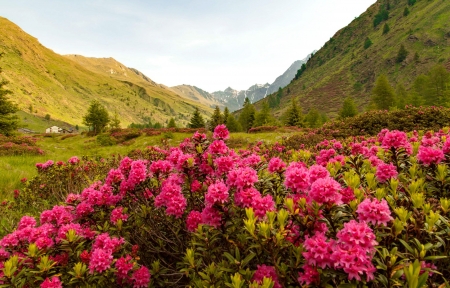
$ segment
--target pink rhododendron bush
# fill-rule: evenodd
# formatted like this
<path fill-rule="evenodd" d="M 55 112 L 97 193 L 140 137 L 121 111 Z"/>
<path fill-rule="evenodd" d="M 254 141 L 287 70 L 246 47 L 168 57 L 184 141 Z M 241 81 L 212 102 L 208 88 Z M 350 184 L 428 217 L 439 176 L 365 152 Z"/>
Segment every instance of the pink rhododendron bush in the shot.
<path fill-rule="evenodd" d="M 235 151 L 227 147 L 228 130 L 220 124 L 209 141 L 204 134 L 196 133 L 178 146 L 170 149 L 150 148 L 143 159 L 124 158 L 104 178 L 83 189 L 80 193 L 69 193 L 64 202 L 40 213 L 39 217 L 24 216 L 17 225 L 17 229 L 0 240 L 0 281 L 4 286 L 22 287 L 270 287 L 445 287 L 450 276 L 449 172 L 450 156 L 450 135 L 441 131 L 422 134 L 383 130 L 374 138 L 355 137 L 341 142 L 335 140 L 325 141 L 309 149 L 287 151 L 279 144 L 269 146 L 259 143 L 245 150 Z M 74 160 L 66 165 L 82 165 Z"/>

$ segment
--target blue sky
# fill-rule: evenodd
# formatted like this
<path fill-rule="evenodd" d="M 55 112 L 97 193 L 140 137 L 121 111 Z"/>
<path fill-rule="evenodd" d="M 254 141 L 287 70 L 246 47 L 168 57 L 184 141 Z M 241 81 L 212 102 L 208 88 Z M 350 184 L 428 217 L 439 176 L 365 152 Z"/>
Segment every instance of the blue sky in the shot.
<path fill-rule="evenodd" d="M 159 0 L 88 0 L 43 0 L 39 1 L 19 0 L 0 0 L 0 15 L 9 19 L 40 41 L 45 46 L 60 54 L 79 54 L 91 57 L 112 57 L 127 66 L 138 69 L 156 82 L 169 86 L 184 84 L 194 85 L 210 92 L 224 89 L 230 86 L 235 89 L 246 89 L 256 83 L 271 83 L 296 60 L 302 59 L 313 50 L 318 49 L 341 28 L 365 11 L 376 0 L 221 0 Z"/>

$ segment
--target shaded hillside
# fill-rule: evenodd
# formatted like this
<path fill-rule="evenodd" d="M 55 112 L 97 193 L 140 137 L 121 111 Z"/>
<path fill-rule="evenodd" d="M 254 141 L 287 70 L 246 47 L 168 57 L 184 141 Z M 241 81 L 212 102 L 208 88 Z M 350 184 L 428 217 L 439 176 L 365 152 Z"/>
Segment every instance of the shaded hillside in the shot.
<path fill-rule="evenodd" d="M 196 106 L 200 106 L 201 111 L 208 115 L 212 112 L 211 108 L 201 105 L 197 102 L 182 98 L 173 92 L 155 83 L 138 71 L 130 69 L 111 58 L 88 58 L 80 56 L 62 56 L 45 47 L 39 43 L 37 39 L 24 32 L 16 25 L 5 18 L 0 18 L 0 52 L 4 53 L 0 65 L 3 69 L 3 75 L 9 82 L 8 87 L 13 93 L 10 98 L 18 104 L 20 109 L 42 117 L 49 113 L 52 119 L 58 119 L 76 125 L 81 125 L 83 116 L 86 112 L 90 102 L 94 99 L 98 99 L 110 112 L 117 111 L 123 126 L 133 123 L 142 123 L 150 121 L 164 123 L 173 116 L 179 125 L 186 125 Z"/>
<path fill-rule="evenodd" d="M 307 63 L 312 54 L 310 54 L 302 60 L 298 60 L 293 63 L 284 73 L 275 79 L 275 80 L 270 86 L 268 90 L 267 94 L 271 94 L 277 92 L 280 87 L 283 88 L 287 86 L 294 78 L 297 72 L 301 67 L 302 65 Z M 314 54 L 317 51 L 313 51 Z"/>
<path fill-rule="evenodd" d="M 283 89 L 281 104 L 274 109 L 275 115 L 281 115 L 288 105 L 293 97 L 299 99 L 305 113 L 311 108 L 316 108 L 327 113 L 332 117 L 336 116 L 346 96 L 353 96 L 361 112 L 369 102 L 376 77 L 382 73 L 386 74 L 393 86 L 401 82 L 409 89 L 417 76 L 425 73 L 436 64 L 441 63 L 450 68 L 450 5 L 448 1 L 431 0 L 433 1 L 420 0 L 411 6 L 406 0 L 390 1 L 377 1 L 360 16 L 356 18 L 346 27 L 340 30 L 307 62 L 306 69 L 299 78 Z M 396 58 L 401 45 L 405 47 L 408 52 L 406 59 L 398 63 Z M 386 23 L 389 27 L 388 32 L 384 33 Z M 387 15 L 387 20 L 382 19 Z M 367 43 L 367 37 L 371 43 Z"/>
<path fill-rule="evenodd" d="M 185 98 L 197 101 L 202 104 L 213 108 L 217 106 L 223 110 L 225 106 L 224 102 L 217 99 L 211 94 L 195 86 L 187 85 L 180 85 L 172 87 L 169 88 L 177 94 Z"/>

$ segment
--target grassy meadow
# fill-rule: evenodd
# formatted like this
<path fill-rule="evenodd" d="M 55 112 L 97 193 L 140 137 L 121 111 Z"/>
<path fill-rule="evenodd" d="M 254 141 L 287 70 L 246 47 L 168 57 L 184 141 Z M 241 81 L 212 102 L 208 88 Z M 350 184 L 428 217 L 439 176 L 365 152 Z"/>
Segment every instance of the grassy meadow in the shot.
<path fill-rule="evenodd" d="M 133 150 L 138 149 L 142 149 L 148 146 L 162 146 L 164 141 L 171 146 L 175 146 L 182 142 L 185 138 L 192 136 L 192 133 L 180 133 L 166 133 L 156 136 L 149 136 L 143 135 L 133 139 L 129 145 L 124 145 L 102 146 L 98 144 L 95 137 L 90 137 L 85 135 L 77 134 L 73 137 L 65 138 L 65 134 L 40 135 L 35 135 L 38 139 L 37 145 L 46 153 L 43 155 L 29 155 L 7 156 L 0 156 L 0 169 L 1 173 L 0 180 L 0 200 L 9 199 L 13 196 L 13 190 L 19 188 L 21 184 L 20 179 L 25 178 L 30 179 L 38 173 L 34 164 L 44 162 L 48 160 L 59 161 L 67 161 L 70 157 L 75 156 L 81 157 L 85 156 L 106 158 L 112 155 L 126 155 Z M 255 134 L 239 133 L 232 133 L 229 141 L 235 148 L 259 141 L 264 141 L 268 143 L 280 142 L 284 137 L 293 133 L 288 131 L 283 133 L 259 133 Z M 34 126 L 28 129 L 36 129 Z"/>

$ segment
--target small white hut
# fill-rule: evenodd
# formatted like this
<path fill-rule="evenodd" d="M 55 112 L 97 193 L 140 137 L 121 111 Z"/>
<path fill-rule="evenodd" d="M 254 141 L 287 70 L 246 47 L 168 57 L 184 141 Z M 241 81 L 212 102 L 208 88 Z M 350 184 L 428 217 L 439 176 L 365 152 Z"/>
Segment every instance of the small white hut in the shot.
<path fill-rule="evenodd" d="M 54 126 L 47 128 L 45 133 L 60 133 L 62 132 L 62 128 L 61 128 L 57 126 Z"/>

